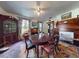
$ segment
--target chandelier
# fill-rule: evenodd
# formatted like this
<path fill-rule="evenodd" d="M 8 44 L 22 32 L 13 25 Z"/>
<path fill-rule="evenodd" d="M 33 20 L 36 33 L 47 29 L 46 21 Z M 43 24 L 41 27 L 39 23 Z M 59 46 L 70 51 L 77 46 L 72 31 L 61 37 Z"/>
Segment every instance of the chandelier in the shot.
<path fill-rule="evenodd" d="M 42 12 L 42 9 L 39 7 L 37 7 L 36 12 L 39 17 Z"/>
<path fill-rule="evenodd" d="M 38 7 L 36 10 L 37 15 L 39 16 L 41 12 L 40 8 Z"/>

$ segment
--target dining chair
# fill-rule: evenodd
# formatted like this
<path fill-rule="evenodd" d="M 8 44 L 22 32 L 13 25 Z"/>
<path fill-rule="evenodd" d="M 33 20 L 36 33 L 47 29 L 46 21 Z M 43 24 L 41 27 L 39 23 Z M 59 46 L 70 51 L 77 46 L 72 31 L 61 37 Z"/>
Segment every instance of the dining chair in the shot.
<path fill-rule="evenodd" d="M 26 56 L 28 59 L 29 51 L 34 48 L 35 48 L 35 54 L 36 52 L 36 47 L 37 46 L 33 45 L 32 46 L 28 48 L 27 42 L 25 41 L 26 46 L 26 50 L 25 53 L 27 50 L 27 56 Z"/>
<path fill-rule="evenodd" d="M 29 34 L 28 33 L 24 33 L 23 36 L 25 41 L 26 47 L 25 53 L 27 50 L 27 56 L 26 57 L 28 58 L 29 51 L 34 48 L 35 48 L 35 53 L 36 51 L 36 46 L 34 45 L 33 44 L 31 40 L 29 38 Z M 30 46 L 29 47 L 29 45 L 30 45 Z"/>
<path fill-rule="evenodd" d="M 48 55 L 48 59 L 49 57 L 49 55 L 53 53 L 53 56 L 56 52 L 56 55 L 58 51 L 56 50 L 59 50 L 58 44 L 59 42 L 59 34 L 57 30 L 55 30 L 54 33 L 54 35 L 50 37 L 49 36 L 48 44 L 44 45 L 41 46 L 41 51 L 42 49 L 41 55 L 43 53 L 43 49 Z M 54 52 L 55 52 L 55 53 L 54 54 Z"/>

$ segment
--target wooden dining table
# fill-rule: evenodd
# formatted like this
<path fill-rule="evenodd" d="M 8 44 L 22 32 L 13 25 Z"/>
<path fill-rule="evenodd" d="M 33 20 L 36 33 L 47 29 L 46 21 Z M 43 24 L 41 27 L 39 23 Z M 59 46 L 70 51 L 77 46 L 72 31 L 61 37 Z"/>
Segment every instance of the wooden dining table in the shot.
<path fill-rule="evenodd" d="M 37 54 L 37 58 L 39 58 L 39 46 L 44 45 L 48 43 L 48 41 L 39 39 L 40 40 L 32 40 L 33 44 L 36 45 Z"/>

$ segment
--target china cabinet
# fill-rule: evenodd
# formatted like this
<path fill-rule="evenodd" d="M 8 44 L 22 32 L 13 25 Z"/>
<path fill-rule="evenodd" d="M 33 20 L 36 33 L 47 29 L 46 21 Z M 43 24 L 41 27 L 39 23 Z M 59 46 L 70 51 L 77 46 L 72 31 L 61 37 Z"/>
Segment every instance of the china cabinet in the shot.
<path fill-rule="evenodd" d="M 0 47 L 10 45 L 18 41 L 18 20 L 10 16 L 2 15 L 0 15 Z"/>

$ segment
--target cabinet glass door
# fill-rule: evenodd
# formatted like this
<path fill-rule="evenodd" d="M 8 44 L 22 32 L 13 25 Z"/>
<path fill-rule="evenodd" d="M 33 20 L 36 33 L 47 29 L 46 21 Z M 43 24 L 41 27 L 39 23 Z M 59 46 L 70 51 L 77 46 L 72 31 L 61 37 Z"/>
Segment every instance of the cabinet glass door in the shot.
<path fill-rule="evenodd" d="M 16 32 L 16 22 L 14 21 L 13 20 L 11 24 L 12 26 L 12 32 Z"/>
<path fill-rule="evenodd" d="M 3 24 L 3 30 L 4 34 L 10 33 L 9 32 L 9 26 L 10 24 L 8 20 L 6 21 L 4 21 Z"/>
<path fill-rule="evenodd" d="M 16 32 L 16 22 L 14 21 L 7 20 L 3 22 L 3 30 L 4 34 L 13 33 L 11 32 Z"/>

